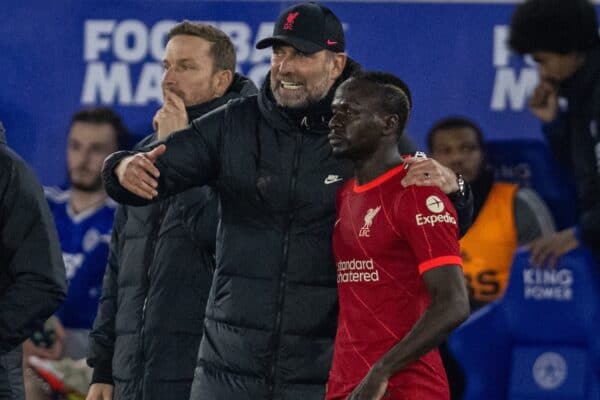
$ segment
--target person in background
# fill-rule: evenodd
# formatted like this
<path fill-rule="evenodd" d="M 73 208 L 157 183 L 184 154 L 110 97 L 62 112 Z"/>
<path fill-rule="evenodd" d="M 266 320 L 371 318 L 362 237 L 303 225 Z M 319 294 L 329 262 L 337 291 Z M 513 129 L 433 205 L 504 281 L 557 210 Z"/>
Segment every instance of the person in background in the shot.
<path fill-rule="evenodd" d="M 460 241 L 460 245 L 465 281 L 468 290 L 471 312 L 500 297 L 505 291 L 509 276 L 513 255 L 518 247 L 530 243 L 536 239 L 550 235 L 555 231 L 553 219 L 546 205 L 533 190 L 512 184 L 495 181 L 494 171 L 487 163 L 485 144 L 481 128 L 474 122 L 464 117 L 452 116 L 436 121 L 427 134 L 428 149 L 432 157 L 462 176 L 471 186 L 474 204 L 474 223 Z M 461 400 L 464 389 L 464 378 L 461 370 L 444 343 L 440 348 L 448 378 L 452 399 Z"/>
<path fill-rule="evenodd" d="M 202 336 L 204 315 L 215 263 L 214 259 L 218 210 L 217 198 L 208 186 L 192 189 L 158 203 L 141 207 L 119 206 L 113 231 L 109 263 L 105 277 L 99 313 L 90 337 L 91 345 L 88 362 L 94 369 L 88 400 L 123 399 L 188 400 L 200 341 Z M 237 98 L 254 94 L 258 91 L 252 82 L 235 72 L 236 58 L 233 44 L 227 35 L 212 26 L 185 21 L 174 26 L 169 32 L 163 62 L 164 71 L 162 83 L 164 103 L 153 118 L 155 132 L 141 141 L 139 147 L 157 140 L 164 140 L 170 133 L 188 126 L 190 122 Z"/>
<path fill-rule="evenodd" d="M 508 43 L 512 50 L 522 55 L 529 53 L 537 64 L 540 81 L 530 100 L 530 110 L 542 123 L 542 130 L 558 162 L 570 171 L 575 181 L 579 219 L 577 225 L 535 241 L 530 246 L 532 263 L 539 265 L 547 263 L 554 265 L 560 256 L 582 244 L 591 249 L 600 266 L 600 63 L 600 41 L 595 7 L 588 0 L 528 0 L 517 6 L 512 16 Z M 562 107 L 559 98 L 565 99 Z"/>
<path fill-rule="evenodd" d="M 126 147 L 129 133 L 118 115 L 110 108 L 101 107 L 80 110 L 72 116 L 68 133 L 66 153 L 68 180 L 68 188 L 45 187 L 44 191 L 56 224 L 68 281 L 68 292 L 64 303 L 58 310 L 55 317 L 46 324 L 45 330 L 33 336 L 24 343 L 24 364 L 38 370 L 56 368 L 64 372 L 71 360 L 80 360 L 87 355 L 89 334 L 97 311 L 108 253 L 108 247 L 116 205 L 106 194 L 101 179 L 101 169 L 104 158 L 112 152 Z M 44 399 L 50 397 L 35 380 L 33 374 L 26 374 L 26 389 L 28 399 Z M 52 363 L 63 358 L 69 360 L 63 363 Z"/>
<path fill-rule="evenodd" d="M 434 124 L 427 134 L 427 144 L 431 156 L 463 177 L 470 185 L 473 192 L 474 204 L 474 222 L 460 242 L 463 261 L 463 269 L 471 303 L 471 312 L 488 303 L 495 300 L 504 293 L 508 280 L 513 254 L 518 247 L 530 243 L 536 239 L 550 235 L 555 231 L 553 218 L 544 202 L 531 188 L 520 188 L 515 184 L 495 181 L 494 171 L 487 163 L 484 139 L 480 127 L 474 122 L 466 118 L 453 116 L 441 119 Z"/>
<path fill-rule="evenodd" d="M 21 343 L 42 326 L 44 322 L 63 302 L 66 292 L 65 270 L 60 251 L 60 247 L 52 217 L 40 185 L 34 174 L 24 161 L 7 146 L 4 128 L 0 122 L 0 205 L 0 400 L 24 400 Z"/>

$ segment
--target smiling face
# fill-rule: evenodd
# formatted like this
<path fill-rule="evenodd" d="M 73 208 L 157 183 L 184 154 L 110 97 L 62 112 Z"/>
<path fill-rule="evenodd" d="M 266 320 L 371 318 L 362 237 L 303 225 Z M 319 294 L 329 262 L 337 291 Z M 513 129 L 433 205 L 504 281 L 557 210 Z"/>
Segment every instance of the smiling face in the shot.
<path fill-rule="evenodd" d="M 280 45 L 274 45 L 271 63 L 270 85 L 273 95 L 277 104 L 284 107 L 295 108 L 303 108 L 324 98 L 340 75 L 345 64 L 345 55 L 324 50 L 311 54 L 305 54 L 290 46 Z"/>
<path fill-rule="evenodd" d="M 342 84 L 336 91 L 332 104 L 333 116 L 329 123 L 330 131 L 328 138 L 334 155 L 340 157 L 356 160 L 366 159 L 373 155 L 382 144 L 382 137 L 386 128 L 386 114 L 382 112 L 381 101 L 374 91 L 369 89 L 365 83 L 350 80 Z"/>

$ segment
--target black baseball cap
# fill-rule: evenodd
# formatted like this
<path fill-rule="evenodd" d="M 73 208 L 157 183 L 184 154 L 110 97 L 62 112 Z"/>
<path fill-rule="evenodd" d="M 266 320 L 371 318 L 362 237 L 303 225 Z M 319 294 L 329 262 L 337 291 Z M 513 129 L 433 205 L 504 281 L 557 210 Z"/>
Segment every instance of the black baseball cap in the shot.
<path fill-rule="evenodd" d="M 344 32 L 341 22 L 329 8 L 317 3 L 310 2 L 295 5 L 285 10 L 277 19 L 272 36 L 261 40 L 256 45 L 256 49 L 263 49 L 278 44 L 287 44 L 304 53 L 311 54 L 323 50 L 329 50 L 335 52 L 343 52 L 345 48 Z"/>

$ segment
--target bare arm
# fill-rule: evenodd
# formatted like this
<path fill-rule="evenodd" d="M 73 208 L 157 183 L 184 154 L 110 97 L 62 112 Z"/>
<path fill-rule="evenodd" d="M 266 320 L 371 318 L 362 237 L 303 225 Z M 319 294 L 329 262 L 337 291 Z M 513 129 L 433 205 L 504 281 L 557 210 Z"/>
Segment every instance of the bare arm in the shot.
<path fill-rule="evenodd" d="M 377 400 L 383 398 L 387 385 L 388 380 L 395 374 L 430 351 L 441 343 L 451 331 L 466 319 L 469 313 L 469 305 L 468 298 L 461 269 L 458 265 L 446 265 L 424 272 L 423 277 L 431 297 L 431 302 L 429 307 L 406 336 L 383 356 L 371 369 L 367 375 L 350 396 L 348 400 Z"/>

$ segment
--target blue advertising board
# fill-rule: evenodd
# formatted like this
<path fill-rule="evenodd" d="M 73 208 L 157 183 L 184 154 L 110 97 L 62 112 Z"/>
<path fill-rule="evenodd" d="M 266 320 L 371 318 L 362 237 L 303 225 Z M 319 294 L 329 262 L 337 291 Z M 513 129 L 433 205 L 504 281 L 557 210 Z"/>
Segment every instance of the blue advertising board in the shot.
<path fill-rule="evenodd" d="M 161 61 L 167 32 L 172 25 L 184 19 L 211 22 L 231 36 L 236 47 L 239 71 L 260 83 L 269 69 L 270 50 L 255 50 L 254 43 L 271 33 L 275 16 L 292 3 L 277 1 L 93 0 L 71 1 L 13 0 L 3 3 L 0 15 L 0 41 L 1 63 L 0 118 L 6 127 L 9 144 L 33 166 L 44 184 L 62 184 L 65 180 L 65 154 L 66 132 L 71 114 L 84 106 L 113 105 L 134 134 L 139 138 L 150 132 L 152 117 L 161 104 L 160 80 L 162 75 Z M 503 2 L 326 2 L 345 24 L 348 54 L 368 69 L 394 72 L 404 79 L 413 91 L 415 107 L 407 131 L 422 148 L 425 134 L 435 120 L 449 114 L 463 114 L 479 122 L 488 138 L 522 137 L 531 138 L 539 137 L 539 123 L 527 112 L 527 96 L 537 83 L 534 65 L 510 53 L 505 42 L 508 32 L 508 22 L 515 4 Z"/>

